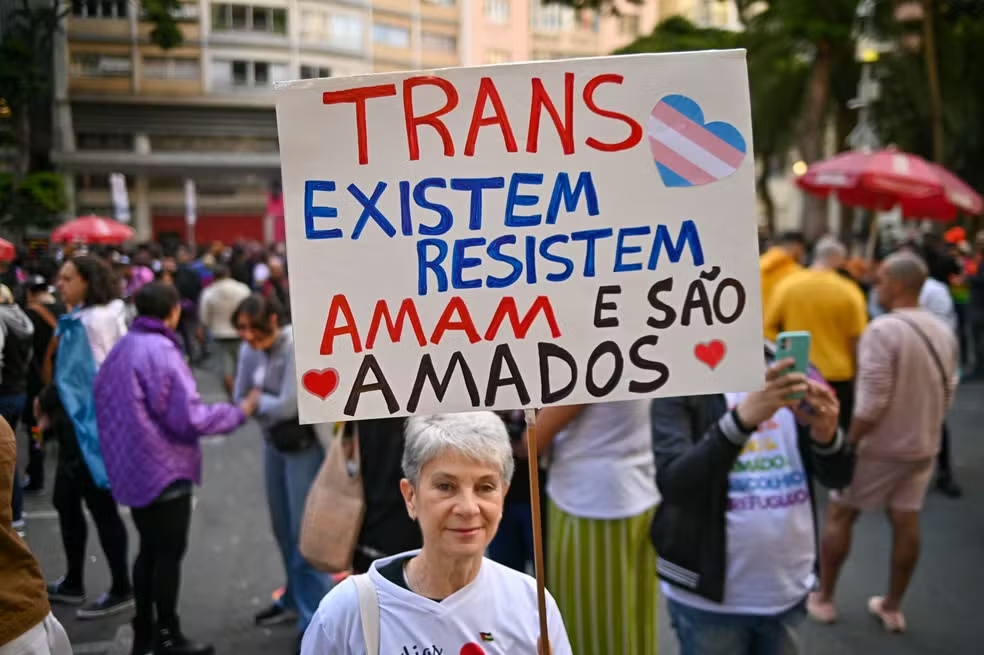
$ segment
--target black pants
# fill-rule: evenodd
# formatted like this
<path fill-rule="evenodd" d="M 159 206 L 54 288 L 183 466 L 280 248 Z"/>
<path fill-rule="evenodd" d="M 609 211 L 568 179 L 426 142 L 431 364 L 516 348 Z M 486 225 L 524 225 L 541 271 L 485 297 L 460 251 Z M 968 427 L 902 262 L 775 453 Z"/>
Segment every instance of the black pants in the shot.
<path fill-rule="evenodd" d="M 840 404 L 839 425 L 842 430 L 846 432 L 849 428 L 854 406 L 854 380 L 847 380 L 845 381 L 828 381 L 836 396 Z"/>
<path fill-rule="evenodd" d="M 44 462 L 45 454 L 43 446 L 43 441 L 40 436 L 35 434 L 37 423 L 33 408 L 35 396 L 28 394 L 23 415 L 23 421 L 26 428 L 28 440 L 28 459 L 26 467 L 26 472 L 32 489 L 40 490 L 44 485 Z"/>
<path fill-rule="evenodd" d="M 139 552 L 133 567 L 133 577 L 136 606 L 135 626 L 146 629 L 154 625 L 156 612 L 156 625 L 161 628 L 178 630 L 177 607 L 181 573 L 181 563 L 186 551 L 191 517 L 192 495 L 188 494 L 170 500 L 154 503 L 144 508 L 134 508 L 130 511 L 140 537 Z"/>
<path fill-rule="evenodd" d="M 974 374 L 978 376 L 984 376 L 984 316 L 972 316 L 970 321 L 972 345 L 973 345 Z"/>
<path fill-rule="evenodd" d="M 937 474 L 939 479 L 948 480 L 953 480 L 953 475 L 951 453 L 950 435 L 947 424 L 944 422 L 942 428 L 942 433 L 941 448 L 938 454 L 937 461 Z"/>
<path fill-rule="evenodd" d="M 53 504 L 58 513 L 62 540 L 67 562 L 66 585 L 76 589 L 84 589 L 84 569 L 88 531 L 86 519 L 82 506 L 83 502 L 89 510 L 96 526 L 101 546 L 106 557 L 112 578 L 111 593 L 125 595 L 131 591 L 127 560 L 127 531 L 118 511 L 117 505 L 109 490 L 97 487 L 84 463 L 76 461 L 69 465 L 59 464 L 56 473 L 53 495 Z"/>

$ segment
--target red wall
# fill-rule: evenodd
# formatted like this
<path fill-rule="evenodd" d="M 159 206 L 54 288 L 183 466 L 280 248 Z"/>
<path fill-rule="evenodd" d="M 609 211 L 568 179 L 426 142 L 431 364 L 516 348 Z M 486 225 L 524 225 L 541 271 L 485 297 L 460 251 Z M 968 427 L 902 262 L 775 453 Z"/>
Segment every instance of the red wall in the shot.
<path fill-rule="evenodd" d="M 263 241 L 263 217 L 256 215 L 207 215 L 199 216 L 195 226 L 195 243 L 204 244 L 214 241 L 220 241 L 226 244 L 231 244 L 240 239 L 249 240 Z M 152 221 L 153 233 L 155 240 L 163 233 L 176 233 L 184 242 L 187 232 L 184 216 L 154 216 Z"/>

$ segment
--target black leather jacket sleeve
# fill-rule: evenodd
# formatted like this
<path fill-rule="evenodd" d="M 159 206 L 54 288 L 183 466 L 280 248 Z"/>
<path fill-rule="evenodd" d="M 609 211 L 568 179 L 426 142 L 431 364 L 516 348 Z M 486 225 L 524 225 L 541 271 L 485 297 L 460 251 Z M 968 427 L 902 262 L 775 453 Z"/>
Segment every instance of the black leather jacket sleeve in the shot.
<path fill-rule="evenodd" d="M 733 466 L 749 436 L 738 427 L 721 396 L 711 397 L 678 397 L 654 399 L 650 405 L 653 450 L 657 469 L 657 485 L 664 501 L 684 508 L 705 509 L 711 499 L 719 497 Z M 718 398 L 720 407 L 702 407 L 701 403 L 706 404 Z"/>

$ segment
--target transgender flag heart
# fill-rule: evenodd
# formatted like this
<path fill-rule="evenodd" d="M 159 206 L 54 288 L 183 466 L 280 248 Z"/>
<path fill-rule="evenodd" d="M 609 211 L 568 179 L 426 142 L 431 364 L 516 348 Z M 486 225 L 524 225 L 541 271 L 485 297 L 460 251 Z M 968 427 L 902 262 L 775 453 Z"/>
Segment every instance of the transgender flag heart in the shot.
<path fill-rule="evenodd" d="M 671 95 L 663 98 L 655 105 L 647 123 L 649 140 L 653 156 L 661 178 L 667 187 L 684 187 L 705 185 L 727 177 L 736 171 L 746 155 L 746 143 L 740 132 L 731 124 L 723 122 L 705 123 L 703 111 L 695 101 L 683 95 Z"/>

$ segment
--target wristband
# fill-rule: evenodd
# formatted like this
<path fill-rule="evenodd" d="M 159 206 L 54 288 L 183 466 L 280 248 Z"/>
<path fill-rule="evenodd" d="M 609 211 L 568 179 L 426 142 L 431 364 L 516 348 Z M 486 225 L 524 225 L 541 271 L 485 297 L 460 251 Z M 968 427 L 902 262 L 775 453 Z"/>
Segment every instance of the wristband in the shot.
<path fill-rule="evenodd" d="M 750 428 L 745 425 L 741 419 L 737 411 L 737 406 L 731 410 L 731 414 L 737 428 L 743 433 L 747 435 L 750 435 L 755 432 L 755 427 Z"/>

